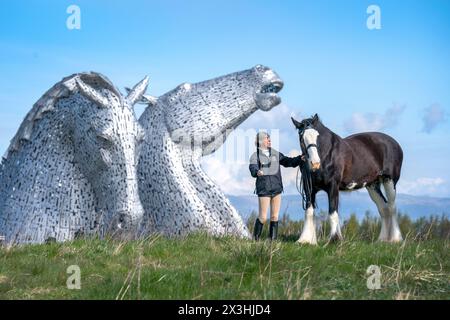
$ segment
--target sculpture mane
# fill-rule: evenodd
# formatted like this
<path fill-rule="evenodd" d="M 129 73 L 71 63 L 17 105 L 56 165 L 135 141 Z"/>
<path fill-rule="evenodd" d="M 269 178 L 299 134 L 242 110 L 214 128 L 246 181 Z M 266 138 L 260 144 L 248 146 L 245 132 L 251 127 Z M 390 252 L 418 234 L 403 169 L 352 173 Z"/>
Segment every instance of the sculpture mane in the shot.
<path fill-rule="evenodd" d="M 32 108 L 25 117 L 5 154 L 3 158 L 7 158 L 11 152 L 19 151 L 21 140 L 29 141 L 32 135 L 35 122 L 41 119 L 45 113 L 53 111 L 55 106 L 59 99 L 67 97 L 77 90 L 76 78 L 81 78 L 86 83 L 94 87 L 104 86 L 121 97 L 120 93 L 110 80 L 100 73 L 93 72 L 76 73 L 64 78 L 47 91 L 33 106 Z"/>

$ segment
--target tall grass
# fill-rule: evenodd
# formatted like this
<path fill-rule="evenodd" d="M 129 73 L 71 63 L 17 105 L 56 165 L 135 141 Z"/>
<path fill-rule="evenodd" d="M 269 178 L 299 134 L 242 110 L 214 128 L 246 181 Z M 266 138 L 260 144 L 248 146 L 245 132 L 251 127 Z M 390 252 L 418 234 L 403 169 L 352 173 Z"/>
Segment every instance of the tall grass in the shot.
<path fill-rule="evenodd" d="M 265 241 L 256 242 L 228 237 L 216 238 L 201 234 L 195 234 L 185 238 L 173 239 L 155 236 L 139 241 L 122 242 L 113 240 L 83 239 L 61 244 L 53 243 L 6 248 L 0 248 L 0 299 L 232 299 L 449 299 L 450 252 L 448 240 L 416 238 L 409 233 L 402 244 L 390 244 L 374 242 L 347 237 L 344 242 L 332 246 L 321 240 L 318 246 L 300 246 L 295 242 L 299 225 L 288 224 L 284 227 L 282 240 L 273 242 Z M 78 265 L 81 270 L 81 290 L 69 290 L 66 285 L 68 275 L 66 271 L 70 265 Z M 367 268 L 371 265 L 377 265 L 381 270 L 381 290 L 371 290 L 367 288 Z"/>

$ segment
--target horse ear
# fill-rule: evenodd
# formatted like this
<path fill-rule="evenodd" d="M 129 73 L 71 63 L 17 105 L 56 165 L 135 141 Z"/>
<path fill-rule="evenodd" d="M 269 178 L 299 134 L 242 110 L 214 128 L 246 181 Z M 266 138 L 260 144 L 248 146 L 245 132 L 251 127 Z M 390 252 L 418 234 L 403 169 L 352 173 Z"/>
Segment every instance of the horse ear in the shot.
<path fill-rule="evenodd" d="M 101 107 L 107 107 L 108 105 L 108 99 L 104 97 L 97 91 L 93 88 L 85 83 L 78 77 L 74 79 L 80 92 L 92 102 L 100 106 Z"/>
<path fill-rule="evenodd" d="M 148 76 L 147 76 L 137 84 L 130 90 L 129 91 L 128 95 L 126 98 L 129 104 L 132 106 L 141 100 L 148 86 L 149 80 Z"/>
<path fill-rule="evenodd" d="M 313 118 L 314 121 L 318 121 L 319 119 L 319 117 L 317 113 L 316 113 Z"/>
<path fill-rule="evenodd" d="M 301 126 L 301 123 L 297 121 L 292 117 L 291 118 L 291 119 L 295 127 L 298 128 Z"/>

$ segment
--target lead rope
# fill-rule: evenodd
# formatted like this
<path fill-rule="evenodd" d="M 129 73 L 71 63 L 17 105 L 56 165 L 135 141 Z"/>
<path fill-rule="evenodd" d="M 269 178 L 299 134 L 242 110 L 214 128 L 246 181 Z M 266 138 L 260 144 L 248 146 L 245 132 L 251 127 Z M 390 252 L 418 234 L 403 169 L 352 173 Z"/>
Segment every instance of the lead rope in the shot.
<path fill-rule="evenodd" d="M 308 207 L 311 203 L 311 198 L 313 186 L 311 173 L 307 165 L 306 164 L 304 165 L 299 165 L 299 166 L 296 177 L 296 184 L 297 190 L 300 194 L 302 198 L 302 204 L 303 210 L 307 210 Z M 301 170 L 301 176 L 299 180 L 299 173 Z"/>
<path fill-rule="evenodd" d="M 311 203 L 312 187 L 312 176 L 310 171 L 307 167 L 306 165 L 304 166 L 300 166 L 300 167 L 297 172 L 297 177 L 296 181 L 297 189 L 300 194 L 302 198 L 302 206 L 303 210 L 307 209 Z M 299 182 L 298 184 L 299 178 L 298 180 L 298 175 L 301 170 L 300 184 Z"/>

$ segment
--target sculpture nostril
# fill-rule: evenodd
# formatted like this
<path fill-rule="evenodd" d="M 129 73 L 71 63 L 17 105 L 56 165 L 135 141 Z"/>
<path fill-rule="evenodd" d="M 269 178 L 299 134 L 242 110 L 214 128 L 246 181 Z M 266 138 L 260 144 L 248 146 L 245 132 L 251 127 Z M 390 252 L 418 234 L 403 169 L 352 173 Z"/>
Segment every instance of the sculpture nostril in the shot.
<path fill-rule="evenodd" d="M 129 227 L 131 221 L 130 214 L 128 211 L 121 211 L 117 213 L 117 220 L 116 226 L 118 230 L 120 230 L 125 229 Z"/>
<path fill-rule="evenodd" d="M 114 225 L 116 225 L 118 229 L 125 229 L 130 230 L 137 226 L 140 222 L 144 213 L 144 212 L 143 208 L 139 207 L 135 208 L 134 208 L 127 210 L 123 210 L 116 213 L 116 217 Z"/>

